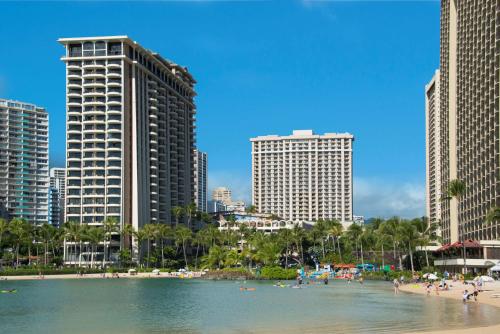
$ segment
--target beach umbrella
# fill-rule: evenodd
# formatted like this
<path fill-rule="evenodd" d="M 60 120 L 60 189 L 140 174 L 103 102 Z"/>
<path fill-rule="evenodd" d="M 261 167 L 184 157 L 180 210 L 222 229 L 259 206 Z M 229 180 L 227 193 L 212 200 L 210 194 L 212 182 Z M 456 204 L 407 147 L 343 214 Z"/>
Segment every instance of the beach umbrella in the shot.
<path fill-rule="evenodd" d="M 484 282 L 492 282 L 495 280 L 492 277 L 488 276 L 482 276 L 480 277 L 483 281 Z M 479 281 L 479 278 L 478 279 Z"/>
<path fill-rule="evenodd" d="M 427 279 L 432 280 L 436 280 L 439 278 L 434 274 L 430 273 L 429 275 L 428 273 Z"/>
<path fill-rule="evenodd" d="M 151 271 L 153 272 L 152 273 L 157 275 L 161 272 L 160 271 L 159 269 L 155 269 Z"/>

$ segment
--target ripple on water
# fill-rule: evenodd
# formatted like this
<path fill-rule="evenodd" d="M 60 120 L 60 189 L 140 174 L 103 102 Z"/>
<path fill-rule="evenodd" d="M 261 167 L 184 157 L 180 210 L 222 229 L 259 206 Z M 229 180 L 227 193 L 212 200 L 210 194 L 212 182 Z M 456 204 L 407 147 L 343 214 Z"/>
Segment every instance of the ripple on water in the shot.
<path fill-rule="evenodd" d="M 460 302 L 443 298 L 428 298 L 424 296 L 403 294 L 395 296 L 392 292 L 390 284 L 383 282 L 367 282 L 363 285 L 355 284 L 348 285 L 342 281 L 334 281 L 327 285 L 311 285 L 301 289 L 276 288 L 269 282 L 247 281 L 245 286 L 256 287 L 256 291 L 239 291 L 240 282 L 227 281 L 177 280 L 144 280 L 61 280 L 0 282 L 0 288 L 18 288 L 18 294 L 0 294 L 0 327 L 3 333 L 39 333 L 43 327 L 43 332 L 60 333 L 163 333 L 167 332 L 200 333 L 271 333 L 276 332 L 299 333 L 392 333 L 411 331 L 460 328 L 499 323 L 500 310 L 489 306 L 471 303 L 464 305 Z"/>

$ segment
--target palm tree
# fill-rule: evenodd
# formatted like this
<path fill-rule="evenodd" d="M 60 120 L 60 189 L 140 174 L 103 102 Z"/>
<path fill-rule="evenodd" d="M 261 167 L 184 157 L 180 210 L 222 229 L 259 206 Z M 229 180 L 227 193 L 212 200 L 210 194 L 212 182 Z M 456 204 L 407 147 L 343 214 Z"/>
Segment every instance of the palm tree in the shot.
<path fill-rule="evenodd" d="M 109 242 L 111 241 L 111 237 L 112 233 L 114 233 L 118 231 L 118 219 L 115 217 L 107 217 L 103 222 L 103 229 L 104 233 L 103 238 L 104 254 L 102 263 L 102 267 L 105 268 L 105 263 L 109 255 L 107 254 L 109 249 Z"/>
<path fill-rule="evenodd" d="M 303 242 L 306 237 L 306 235 L 305 230 L 301 227 L 297 225 L 295 225 L 292 230 L 292 235 L 297 248 L 297 250 L 301 257 L 301 265 L 305 264 L 304 263 L 304 262 Z"/>
<path fill-rule="evenodd" d="M 245 207 L 245 211 L 248 213 L 256 213 L 257 211 L 256 206 L 252 205 L 249 205 L 246 209 Z"/>
<path fill-rule="evenodd" d="M 496 221 L 500 220 L 500 207 L 496 206 L 497 207 L 492 207 L 488 213 L 485 221 L 491 224 Z M 0 229 L 0 239 L 1 237 L 1 227 Z"/>
<path fill-rule="evenodd" d="M 455 179 L 450 181 L 448 185 L 447 193 L 449 200 L 454 198 L 457 202 L 457 206 L 460 207 L 460 202 L 462 198 L 466 192 L 466 186 L 464 182 L 458 179 Z M 463 268 L 464 274 L 467 273 L 466 258 L 465 234 L 464 226 L 460 224 L 460 214 L 458 214 L 458 226 L 460 226 L 462 231 L 461 236 L 462 243 L 463 249 L 463 254 L 464 266 Z"/>
<path fill-rule="evenodd" d="M 352 223 L 348 228 L 346 233 L 349 240 L 355 244 L 356 254 L 357 258 L 358 256 L 358 245 L 360 246 L 361 254 L 361 259 L 363 267 L 363 272 L 364 270 L 364 257 L 362 245 L 361 238 L 363 234 L 363 229 L 364 228 L 357 224 Z"/>
<path fill-rule="evenodd" d="M 73 245 L 75 268 L 76 266 L 77 247 L 77 243 L 80 237 L 80 224 L 74 221 L 69 221 L 71 222 L 66 223 L 64 228 L 65 234 L 65 238 L 72 241 Z"/>
<path fill-rule="evenodd" d="M 211 247 L 208 254 L 207 255 L 203 257 L 202 262 L 204 268 L 213 268 L 215 265 L 219 270 L 223 264 L 226 257 L 225 250 L 216 244 L 215 246 Z"/>
<path fill-rule="evenodd" d="M 177 227 L 179 223 L 180 218 L 184 213 L 184 208 L 180 206 L 174 206 L 172 209 L 172 213 L 174 216 L 176 220 L 176 224 L 175 227 Z"/>
<path fill-rule="evenodd" d="M 264 265 L 272 265 L 277 264 L 281 256 L 282 252 L 282 248 L 280 244 L 276 240 L 272 240 L 271 236 L 268 241 L 263 243 L 258 249 L 256 254 L 256 258 L 260 260 Z"/>
<path fill-rule="evenodd" d="M 195 217 L 197 210 L 196 204 L 194 203 L 189 203 L 184 209 L 187 221 L 187 226 L 190 230 L 191 226 L 191 221 L 194 215 Z"/>
<path fill-rule="evenodd" d="M 410 221 L 405 220 L 398 226 L 398 232 L 400 236 L 400 240 L 408 247 L 408 249 L 410 260 L 411 269 L 412 273 L 414 272 L 413 253 L 412 251 L 414 247 L 415 243 L 418 239 L 418 235 L 417 230 L 414 224 Z"/>
<path fill-rule="evenodd" d="M 94 266 L 94 261 L 95 255 L 97 248 L 102 241 L 104 237 L 104 229 L 101 227 L 93 227 L 88 230 L 87 235 L 88 240 L 91 246 L 91 268 L 95 267 Z"/>
<path fill-rule="evenodd" d="M 290 246 L 293 240 L 293 235 L 291 230 L 286 228 L 284 229 L 279 230 L 278 235 L 280 241 L 284 244 L 285 248 L 285 268 L 288 268 L 288 258 Z"/>
<path fill-rule="evenodd" d="M 325 221 L 323 220 L 318 220 L 314 225 L 312 229 L 312 235 L 315 240 L 319 240 L 321 244 L 323 258 L 325 258 L 325 244 L 324 246 L 325 239 L 327 235 L 327 227 L 328 227 Z"/>
<path fill-rule="evenodd" d="M 0 259 L 2 259 L 2 254 L 3 254 L 1 246 L 2 244 L 2 238 L 4 234 L 6 234 L 7 231 L 9 231 L 9 225 L 7 220 L 2 218 L 0 218 Z"/>
<path fill-rule="evenodd" d="M 338 249 L 338 250 L 340 261 L 342 261 L 342 256 L 340 246 L 339 239 L 343 232 L 343 226 L 340 222 L 336 220 L 331 220 L 333 221 L 328 221 L 328 228 L 327 232 L 330 238 L 332 238 L 334 253 L 336 248 Z M 337 247 L 335 247 L 335 242 L 337 242 Z"/>
<path fill-rule="evenodd" d="M 23 219 L 21 218 L 16 218 L 12 219 L 9 225 L 9 231 L 15 238 L 16 260 L 16 268 L 19 267 L 19 251 L 21 243 L 24 241 L 27 222 Z"/>
<path fill-rule="evenodd" d="M 135 238 L 137 242 L 138 254 L 138 260 L 140 267 L 142 264 L 142 246 L 143 242 L 146 238 L 146 236 L 142 228 L 138 230 L 133 232 Z"/>
<path fill-rule="evenodd" d="M 44 265 L 46 266 L 48 261 L 47 256 L 48 252 L 49 244 L 53 238 L 53 237 L 56 232 L 56 228 L 51 225 L 47 223 L 43 223 L 38 229 L 40 238 L 43 242 L 44 246 Z"/>
<path fill-rule="evenodd" d="M 132 224 L 124 224 L 123 229 L 120 231 L 122 240 L 122 244 L 125 244 L 126 241 L 128 244 L 130 255 L 132 258 L 133 252 L 133 242 L 132 238 L 134 237 L 134 232 L 135 232 L 134 228 Z"/>
<path fill-rule="evenodd" d="M 156 235 L 156 226 L 157 225 L 149 223 L 151 224 L 146 224 L 142 229 L 145 239 L 147 243 L 147 252 L 146 267 L 149 268 L 150 260 L 150 252 L 151 240 L 154 240 Z"/>
<path fill-rule="evenodd" d="M 429 263 L 427 246 L 433 241 L 438 240 L 437 232 L 438 228 L 438 224 L 434 222 L 430 222 L 426 217 L 423 217 L 412 220 L 412 222 L 416 228 L 419 236 L 418 241 L 419 246 L 424 250 L 426 261 L 426 266 L 429 267 Z"/>
<path fill-rule="evenodd" d="M 490 209 L 486 217 L 486 222 L 491 225 L 495 222 L 498 222 L 500 219 L 500 208 L 499 206 L 495 206 Z M 498 224 L 496 228 L 496 229 L 498 233 Z"/>
<path fill-rule="evenodd" d="M 164 241 L 172 236 L 172 232 L 171 227 L 165 224 L 161 224 L 157 226 L 157 237 L 158 237 L 160 241 L 161 253 L 161 261 L 162 269 L 164 266 L 164 259 L 165 261 L 164 254 Z"/>
<path fill-rule="evenodd" d="M 188 228 L 184 226 L 178 226 L 175 230 L 175 240 L 176 244 L 182 246 L 186 269 L 188 267 L 188 263 L 187 258 L 186 249 L 189 242 L 192 238 L 192 231 Z"/>
<path fill-rule="evenodd" d="M 381 254 L 382 268 L 386 267 L 385 266 L 385 252 L 384 245 L 388 242 L 389 236 L 384 233 L 383 232 L 381 228 L 379 227 L 383 226 L 380 224 L 378 228 L 374 231 L 374 234 L 376 238 L 376 245 L 380 247 L 381 249 Z"/>
<path fill-rule="evenodd" d="M 397 249 L 398 237 L 398 227 L 400 223 L 400 219 L 397 217 L 393 217 L 380 224 L 379 229 L 379 233 L 387 236 L 392 240 L 393 252 L 394 267 L 396 267 L 397 254 L 396 253 Z M 399 262 L 399 269 L 402 270 L 402 266 L 401 259 L 399 256 L 400 261 Z"/>

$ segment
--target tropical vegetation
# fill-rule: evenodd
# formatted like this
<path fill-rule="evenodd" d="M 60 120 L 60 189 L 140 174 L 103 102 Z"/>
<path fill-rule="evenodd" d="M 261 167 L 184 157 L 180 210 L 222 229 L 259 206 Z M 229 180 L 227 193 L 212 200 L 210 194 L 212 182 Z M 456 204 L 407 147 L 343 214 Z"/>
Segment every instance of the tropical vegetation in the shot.
<path fill-rule="evenodd" d="M 268 270 L 276 274 L 280 270 L 325 263 L 352 263 L 364 265 L 369 263 L 381 266 L 393 265 L 395 269 L 416 271 L 431 265 L 432 254 L 425 251 L 426 247 L 437 240 L 437 224 L 428 222 L 425 217 L 410 220 L 393 217 L 389 219 L 375 219 L 365 225 L 352 224 L 345 230 L 340 222 L 333 220 L 319 220 L 309 230 L 298 225 L 291 229 L 281 229 L 277 233 L 267 234 L 237 223 L 234 217 L 227 218 L 229 229 L 219 229 L 217 224 L 209 215 L 197 213 L 193 207 L 176 207 L 171 211 L 175 219 L 172 225 L 153 223 L 145 224 L 136 231 L 129 224 L 120 229 L 115 218 L 107 218 L 100 227 L 68 222 L 59 229 L 47 224 L 33 226 L 22 219 L 0 220 L 0 265 L 16 268 L 35 266 L 53 267 L 63 265 L 65 253 L 71 254 L 69 263 L 74 267 L 85 267 L 91 269 L 104 268 L 111 263 L 120 267 L 159 268 L 188 268 L 193 270 L 238 268 L 254 272 L 260 268 L 270 268 L 262 272 L 263 277 Z M 277 276 L 289 276 L 290 272 L 284 271 Z"/>

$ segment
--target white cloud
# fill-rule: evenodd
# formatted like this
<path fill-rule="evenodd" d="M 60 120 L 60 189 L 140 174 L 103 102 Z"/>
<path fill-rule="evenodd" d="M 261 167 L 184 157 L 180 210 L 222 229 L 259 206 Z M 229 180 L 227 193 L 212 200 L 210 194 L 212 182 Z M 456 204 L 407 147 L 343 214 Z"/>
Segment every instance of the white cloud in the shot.
<path fill-rule="evenodd" d="M 228 187 L 232 192 L 232 200 L 243 200 L 247 205 L 251 203 L 251 175 L 246 175 L 232 171 L 215 171 L 213 172 L 209 172 L 208 179 L 208 197 L 210 200 L 211 196 L 212 190 L 217 187 Z"/>
<path fill-rule="evenodd" d="M 395 215 L 407 218 L 419 217 L 425 215 L 425 186 L 419 183 L 413 182 L 403 182 L 399 183 L 388 180 L 384 180 L 375 178 L 358 178 L 354 177 L 354 214 L 368 217 L 390 217 Z M 235 171 L 215 171 L 209 173 L 208 180 L 208 197 L 211 198 L 211 193 L 214 188 L 224 186 L 229 188 L 232 192 L 233 200 L 243 200 L 247 204 L 251 204 L 251 176 Z"/>
<path fill-rule="evenodd" d="M 354 178 L 354 213 L 357 215 L 363 215 L 367 218 L 372 217 L 388 217 L 396 215 L 407 218 L 419 217 L 425 215 L 425 186 L 418 183 L 398 183 L 387 180 L 360 178 Z"/>

